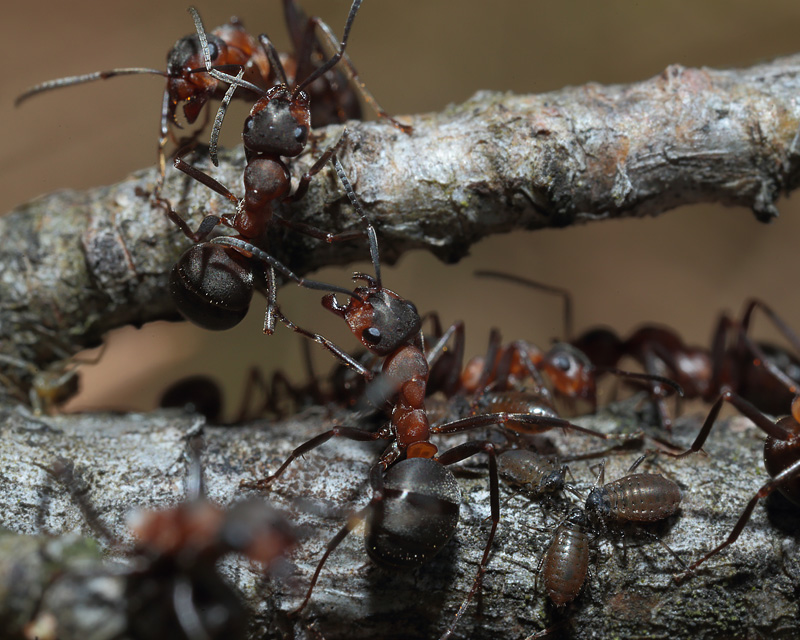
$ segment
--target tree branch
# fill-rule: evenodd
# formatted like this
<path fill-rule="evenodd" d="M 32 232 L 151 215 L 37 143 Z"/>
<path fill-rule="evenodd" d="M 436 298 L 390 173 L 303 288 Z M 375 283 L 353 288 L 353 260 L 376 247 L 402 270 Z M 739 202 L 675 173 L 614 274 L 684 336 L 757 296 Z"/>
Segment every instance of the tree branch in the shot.
<path fill-rule="evenodd" d="M 140 415 L 93 415 L 34 418 L 19 408 L 0 407 L 0 510 L 3 526 L 16 533 L 0 535 L 0 614 L 7 637 L 15 638 L 34 611 L 52 613 L 58 622 L 59 640 L 119 638 L 113 634 L 125 628 L 124 597 L 117 583 L 125 573 L 116 565 L 99 563 L 97 550 L 73 537 L 51 538 L 69 532 L 96 537 L 65 489 L 43 470 L 57 456 L 67 457 L 88 487 L 86 495 L 111 533 L 130 542 L 126 521 L 130 508 L 161 509 L 185 499 L 187 438 L 202 431 L 206 444 L 202 459 L 209 498 L 223 505 L 244 498 L 237 485 L 275 469 L 293 447 L 332 425 L 317 410 L 283 423 L 250 425 L 234 428 L 204 427 L 197 417 L 171 412 Z M 769 508 L 759 505 L 739 541 L 678 586 L 671 579 L 681 569 L 667 551 L 637 530 L 627 530 L 624 540 L 603 536 L 592 544 L 591 573 L 579 598 L 562 612 L 551 605 L 536 582 L 536 567 L 549 542 L 554 524 L 538 505 L 503 485 L 501 519 L 478 604 L 470 605 L 454 636 L 468 638 L 520 638 L 561 620 L 575 639 L 603 637 L 795 637 L 798 624 L 797 594 L 800 587 L 797 535 L 800 517 L 784 500 L 768 500 Z M 331 556 L 296 630 L 299 637 L 307 637 L 310 623 L 327 638 L 436 638 L 448 625 L 473 581 L 488 533 L 489 497 L 486 459 L 478 455 L 455 468 L 462 491 L 461 520 L 455 537 L 432 562 L 412 573 L 386 572 L 367 560 L 361 531 L 353 532 Z M 265 580 L 259 568 L 238 558 L 223 565 L 223 573 L 240 589 L 253 616 L 251 638 L 276 637 L 276 613 L 298 605 L 323 549 L 350 513 L 368 502 L 367 471 L 381 447 L 335 439 L 294 463 L 265 499 L 285 510 L 300 527 L 301 542 L 280 574 Z M 688 562 L 726 537 L 748 499 L 767 478 L 761 463 L 761 434 L 746 420 L 737 418 L 716 427 L 706 448 L 711 455 L 678 460 L 660 459 L 641 470 L 665 474 L 678 482 L 683 495 L 681 511 L 662 525 L 647 527 Z M 605 431 L 649 428 L 628 402 L 600 415 L 578 418 L 578 424 Z M 539 442 L 566 456 L 577 456 L 604 448 L 593 438 L 552 432 Z M 607 452 L 606 481 L 622 476 L 642 449 Z M 576 484 L 585 493 L 595 480 L 594 459 L 569 462 Z M 675 439 L 688 445 L 700 426 L 696 416 L 679 421 Z M 342 413 L 335 423 L 352 424 L 353 417 Z M 443 450 L 462 440 L 451 437 L 442 442 Z"/>
<path fill-rule="evenodd" d="M 776 216 L 775 199 L 798 185 L 800 55 L 743 70 L 721 71 L 672 66 L 655 78 L 629 86 L 588 85 L 535 96 L 484 93 L 440 113 L 413 117 L 414 134 L 407 137 L 386 123 L 349 123 L 350 139 L 340 155 L 369 216 L 380 230 L 382 258 L 390 263 L 410 248 L 426 248 L 448 262 L 461 258 L 473 242 L 492 233 L 576 224 L 592 220 L 657 214 L 684 204 L 714 202 L 751 207 L 762 221 Z M 155 169 L 138 172 L 117 185 L 84 192 L 61 191 L 25 204 L 0 220 L 0 353 L 40 365 L 98 343 L 103 333 L 117 326 L 178 317 L 165 287 L 170 268 L 189 243 L 147 198 L 154 183 Z M 327 170 L 313 181 L 307 197 L 281 213 L 309 224 L 335 230 L 359 227 L 333 171 Z M 276 256 L 301 274 L 325 265 L 342 264 L 367 257 L 363 243 L 322 246 L 308 238 L 278 230 L 271 246 Z M 166 190 L 176 209 L 197 224 L 204 213 L 223 213 L 230 204 L 177 171 L 169 171 Z M 222 167 L 212 175 L 236 191 L 240 186 L 244 160 L 241 148 L 222 155 Z M 291 163 L 296 178 L 309 166 L 319 150 Z M 318 150 L 339 137 L 339 127 L 319 132 Z"/>

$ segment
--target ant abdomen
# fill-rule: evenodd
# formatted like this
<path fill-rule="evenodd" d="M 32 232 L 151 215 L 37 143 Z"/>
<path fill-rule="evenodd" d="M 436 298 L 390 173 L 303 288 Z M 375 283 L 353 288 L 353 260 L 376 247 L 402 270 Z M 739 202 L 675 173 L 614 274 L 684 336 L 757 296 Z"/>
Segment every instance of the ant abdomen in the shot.
<path fill-rule="evenodd" d="M 173 268 L 170 277 L 170 292 L 180 313 L 188 320 L 203 328 L 211 330 L 227 330 L 238 324 L 246 315 L 253 295 L 254 283 L 252 266 L 247 263 L 247 259 L 221 245 L 209 243 L 200 243 L 192 246 L 181 256 Z"/>
<path fill-rule="evenodd" d="M 383 566 L 401 568 L 413 568 L 423 564 L 436 554 L 450 539 L 457 528 L 461 498 L 460 488 L 451 471 L 437 461 L 429 458 L 408 458 L 389 468 L 385 476 L 384 489 L 384 498 L 369 518 L 366 537 L 366 549 L 372 559 Z"/>
<path fill-rule="evenodd" d="M 586 502 L 586 510 L 601 517 L 633 522 L 656 522 L 672 515 L 679 509 L 681 498 L 680 489 L 674 482 L 658 474 L 637 473 L 625 476 L 602 486 L 592 489 Z"/>
<path fill-rule="evenodd" d="M 797 462 L 800 451 L 800 445 L 796 437 L 788 440 L 781 440 L 771 437 L 765 439 L 764 450 L 764 461 L 765 467 L 770 476 L 774 477 Z M 783 482 L 777 490 L 793 503 L 800 506 L 800 476 L 796 476 Z M 790 415 L 780 419 L 777 424 L 785 429 L 790 433 L 797 433 L 798 423 Z"/>
<path fill-rule="evenodd" d="M 582 509 L 576 508 L 569 514 L 564 522 L 559 526 L 554 538 L 550 545 L 544 558 L 543 579 L 547 593 L 556 606 L 563 606 L 572 601 L 577 597 L 585 581 L 588 571 L 589 553 L 588 518 Z"/>

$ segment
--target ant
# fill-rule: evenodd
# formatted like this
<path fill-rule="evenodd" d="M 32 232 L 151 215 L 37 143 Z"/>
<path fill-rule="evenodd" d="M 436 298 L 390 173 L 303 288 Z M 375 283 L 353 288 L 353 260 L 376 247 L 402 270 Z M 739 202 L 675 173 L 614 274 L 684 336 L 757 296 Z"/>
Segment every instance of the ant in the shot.
<path fill-rule="evenodd" d="M 609 372 L 619 372 L 615 368 L 623 357 L 631 357 L 643 367 L 647 375 L 653 377 L 649 382 L 643 377 L 657 406 L 660 420 L 665 429 L 671 430 L 672 421 L 664 399 L 666 390 L 662 376 L 674 381 L 684 390 L 681 396 L 690 399 L 700 398 L 708 402 L 715 400 L 725 386 L 730 387 L 768 413 L 781 413 L 792 400 L 794 392 L 788 390 L 800 380 L 800 360 L 785 349 L 768 343 L 754 341 L 747 336 L 754 311 L 759 308 L 786 338 L 795 350 L 800 354 L 800 340 L 791 328 L 765 303 L 758 299 L 747 300 L 738 322 L 722 313 L 713 334 L 710 349 L 686 345 L 674 330 L 656 325 L 642 325 L 624 340 L 608 328 L 590 329 L 577 338 L 572 338 L 571 297 L 568 291 L 523 278 L 493 271 L 480 271 L 476 275 L 502 279 L 560 295 L 564 300 L 565 338 L 585 357 L 585 361 L 596 370 L 596 376 Z M 642 377 L 631 374 L 628 378 Z"/>
<path fill-rule="evenodd" d="M 133 549 L 133 567 L 123 574 L 126 634 L 133 638 L 184 638 L 191 640 L 202 638 L 246 638 L 248 629 L 248 616 L 240 596 L 220 574 L 216 566 L 219 560 L 232 553 L 238 553 L 267 567 L 295 546 L 295 534 L 283 516 L 262 501 L 249 500 L 223 508 L 206 500 L 198 451 L 193 447 L 185 501 L 166 509 L 142 512 L 131 522 L 131 532 L 137 540 Z M 95 510 L 86 498 L 83 482 L 71 462 L 57 458 L 50 466 L 42 468 L 64 485 L 92 528 L 115 549 L 122 550 L 122 545 L 100 520 Z"/>
<path fill-rule="evenodd" d="M 178 408 L 191 413 L 198 413 L 205 417 L 208 424 L 217 425 L 238 425 L 269 412 L 280 419 L 289 415 L 288 407 L 295 412 L 310 405 L 321 405 L 334 400 L 343 399 L 346 389 L 335 388 L 329 392 L 321 387 L 318 376 L 314 373 L 310 350 L 306 340 L 301 343 L 307 374 L 307 383 L 296 386 L 281 369 L 273 373 L 269 380 L 265 380 L 259 368 L 254 366 L 249 369 L 244 384 L 244 390 L 238 411 L 230 422 L 223 419 L 224 400 L 222 388 L 212 377 L 203 374 L 193 375 L 180 379 L 168 386 L 161 395 L 157 406 L 163 408 Z M 258 392 L 262 397 L 253 407 L 253 395 Z"/>
<path fill-rule="evenodd" d="M 171 273 L 170 287 L 173 298 L 183 316 L 202 327 L 214 330 L 228 329 L 238 324 L 247 312 L 254 287 L 252 266 L 242 256 L 242 245 L 237 246 L 230 237 L 222 247 L 207 239 L 217 225 L 222 224 L 236 230 L 238 240 L 263 251 L 266 247 L 268 230 L 277 223 L 328 243 L 363 237 L 362 231 L 331 234 L 311 226 L 283 218 L 274 211 L 275 201 L 294 201 L 303 197 L 311 180 L 326 164 L 346 138 L 346 130 L 336 144 L 328 148 L 302 177 L 293 194 L 288 166 L 281 158 L 296 158 L 307 146 L 310 123 L 310 101 L 303 89 L 331 69 L 343 58 L 352 25 L 361 2 L 354 0 L 345 25 L 344 34 L 337 53 L 290 90 L 286 74 L 271 42 L 264 34 L 260 39 L 280 82 L 266 91 L 242 80 L 242 72 L 234 77 L 213 68 L 205 32 L 199 15 L 194 8 L 190 8 L 204 56 L 207 73 L 217 79 L 231 83 L 231 90 L 243 85 L 261 95 L 245 122 L 243 137 L 247 160 L 244 176 L 245 195 L 241 200 L 212 177 L 176 157 L 174 166 L 236 205 L 236 214 L 207 215 L 195 232 L 169 207 L 168 216 L 194 244 L 179 259 Z M 268 303 L 263 332 L 271 334 L 278 316 L 275 269 L 296 280 L 288 271 L 270 263 L 266 268 L 266 281 L 262 286 L 267 292 Z M 224 99 L 212 133 L 212 148 L 228 103 Z"/>
<path fill-rule="evenodd" d="M 159 202 L 166 171 L 166 145 L 171 139 L 179 150 L 193 146 L 209 119 L 206 111 L 205 123 L 188 138 L 178 140 L 172 128 L 182 128 L 176 115 L 181 104 L 186 122 L 191 125 L 195 123 L 209 101 L 223 98 L 227 91 L 218 79 L 208 74 L 200 40 L 195 33 L 179 39 L 167 54 L 166 70 L 139 67 L 114 69 L 52 80 L 33 86 L 15 99 L 16 106 L 39 94 L 52 90 L 120 76 L 145 74 L 161 76 L 166 79 L 159 124 L 158 161 L 159 173 L 152 199 Z M 244 80 L 263 90 L 275 84 L 276 76 L 266 52 L 256 39 L 246 31 L 241 21 L 234 16 L 229 22 L 216 28 L 208 34 L 208 63 L 218 70 L 240 69 Z M 335 70 L 326 72 L 308 87 L 311 98 L 322 107 L 315 110 L 311 122 L 314 127 L 344 122 L 348 119 L 361 119 L 361 108 L 352 90 L 355 86 L 381 117 L 389 117 L 361 83 L 349 59 L 345 59 L 352 85 Z M 320 29 L 328 41 L 333 38 L 330 28 L 317 17 L 307 18 L 294 0 L 284 0 L 284 17 L 295 51 L 294 55 L 281 54 L 280 59 L 282 67 L 302 74 L 319 65 L 314 58 L 320 55 L 322 45 L 314 28 Z M 247 90 L 238 97 L 249 101 L 258 94 Z"/>
<path fill-rule="evenodd" d="M 729 388 L 725 388 L 714 403 L 697 437 L 689 449 L 679 454 L 667 453 L 674 457 L 682 457 L 700 451 L 717 419 L 722 406 L 726 402 L 732 405 L 767 435 L 764 444 L 764 466 L 771 478 L 751 498 L 726 539 L 689 566 L 684 574 L 675 578 L 680 581 L 693 573 L 703 563 L 736 541 L 749 520 L 759 500 L 766 497 L 777 490 L 793 504 L 800 507 L 800 397 L 796 383 L 778 369 L 774 376 L 787 385 L 783 391 L 795 395 L 790 405 L 791 413 L 774 421 L 757 408 L 755 404 L 742 397 Z M 747 348 L 759 358 L 765 357 L 760 351 L 760 347 L 743 334 Z"/>
<path fill-rule="evenodd" d="M 514 413 L 495 413 L 471 416 L 438 426 L 430 426 L 424 403 L 429 367 L 423 343 L 420 317 L 414 305 L 382 285 L 376 236 L 338 160 L 334 156 L 334 165 L 350 201 L 366 225 L 375 277 L 358 272 L 353 279 L 364 281 L 364 286 L 356 288 L 345 306 L 329 294 L 323 298 L 323 306 L 343 318 L 353 333 L 367 350 L 384 359 L 378 382 L 386 382 L 395 396 L 389 423 L 375 432 L 349 427 L 335 427 L 297 446 L 273 474 L 254 482 L 242 482 L 242 488 L 266 490 L 281 476 L 293 461 L 333 438 L 343 438 L 356 441 L 384 441 L 389 444 L 369 472 L 372 499 L 330 541 L 316 568 L 303 601 L 290 615 L 297 616 L 307 605 L 327 558 L 359 523 L 366 522 L 366 549 L 371 559 L 384 567 L 412 569 L 429 561 L 454 535 L 459 520 L 460 488 L 449 466 L 483 452 L 488 456 L 492 524 L 473 585 L 442 638 L 449 637 L 481 585 L 500 516 L 499 486 L 495 446 L 487 440 L 469 441 L 440 453 L 431 435 L 458 433 L 492 425 L 500 425 L 517 432 L 536 433 L 557 427 L 588 433 L 605 439 L 627 437 L 601 434 L 554 417 Z M 295 331 L 317 342 L 366 378 L 373 378 L 373 373 L 323 337 L 299 328 Z"/>

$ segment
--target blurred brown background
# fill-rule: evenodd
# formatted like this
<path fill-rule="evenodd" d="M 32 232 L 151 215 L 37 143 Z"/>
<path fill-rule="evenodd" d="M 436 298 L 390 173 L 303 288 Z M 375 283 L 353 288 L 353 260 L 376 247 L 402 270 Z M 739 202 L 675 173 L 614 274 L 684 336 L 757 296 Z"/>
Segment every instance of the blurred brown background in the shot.
<path fill-rule="evenodd" d="M 689 66 L 737 67 L 800 51 L 800 4 L 794 0 L 613 2 L 509 0 L 445 2 L 366 0 L 354 25 L 349 52 L 366 83 L 388 111 L 397 114 L 437 111 L 482 89 L 541 92 L 586 82 L 625 83 L 652 77 L 673 62 Z M 643 321 L 659 321 L 679 329 L 689 341 L 707 344 L 718 311 L 738 311 L 745 297 L 756 295 L 773 305 L 793 326 L 800 327 L 800 298 L 794 298 L 796 241 L 800 233 L 800 202 L 779 200 L 781 218 L 771 225 L 758 224 L 748 210 L 714 206 L 686 208 L 652 219 L 605 223 L 564 230 L 496 236 L 483 241 L 457 266 L 444 266 L 426 254 L 409 254 L 385 278 L 387 285 L 415 301 L 421 311 L 437 309 L 446 323 L 459 318 L 467 321 L 470 354 L 483 350 L 490 326 L 499 326 L 506 337 L 527 338 L 542 344 L 561 332 L 560 305 L 553 299 L 508 285 L 472 278 L 474 269 L 500 269 L 568 288 L 575 296 L 577 330 L 603 322 L 624 333 Z M 0 23 L 0 44 L 7 69 L 0 89 L 3 150 L 0 154 L 0 213 L 43 193 L 64 188 L 83 188 L 115 182 L 131 171 L 154 163 L 162 81 L 149 76 L 121 78 L 54 92 L 14 109 L 12 99 L 31 84 L 54 78 L 123 66 L 164 67 L 165 54 L 177 38 L 193 31 L 184 3 L 147 0 L 125 3 L 74 0 L 68 3 L 16 3 Z M 230 404 L 238 403 L 240 383 L 248 366 L 257 364 L 267 371 L 299 359 L 298 338 L 282 329 L 271 339 L 259 334 L 263 305 L 258 302 L 242 328 L 223 334 L 209 334 L 184 325 L 159 324 L 115 334 L 99 368 L 84 367 L 84 405 L 150 408 L 167 381 L 201 370 L 226 379 Z M 287 48 L 279 0 L 220 2 L 196 1 L 208 30 L 238 14 L 253 33 L 267 32 L 280 48 Z M 282 291 L 282 303 L 291 315 L 349 348 L 356 346 L 334 317 L 324 318 L 316 294 L 290 287 Z M 347 0 L 303 0 L 303 6 L 340 33 L 350 4 Z M 241 106 L 229 116 L 227 144 L 236 144 L 245 109 Z M 320 278 L 342 280 L 342 272 L 318 274 Z M 329 366 L 329 358 L 317 352 L 320 370 Z M 770 333 L 761 321 L 757 333 Z"/>

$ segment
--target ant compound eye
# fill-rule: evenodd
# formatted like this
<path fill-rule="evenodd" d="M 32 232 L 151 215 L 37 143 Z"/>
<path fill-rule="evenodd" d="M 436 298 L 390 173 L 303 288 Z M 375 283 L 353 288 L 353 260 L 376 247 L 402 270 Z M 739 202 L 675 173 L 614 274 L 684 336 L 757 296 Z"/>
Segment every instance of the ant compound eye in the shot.
<path fill-rule="evenodd" d="M 252 116 L 248 116 L 245 121 L 244 124 L 244 133 L 248 133 L 253 129 L 254 123 L 253 118 Z"/>
<path fill-rule="evenodd" d="M 563 355 L 557 355 L 553 360 L 554 366 L 560 369 L 565 372 L 570 370 L 571 366 L 570 360 L 567 356 Z"/>
<path fill-rule="evenodd" d="M 308 128 L 304 126 L 299 126 L 295 128 L 294 134 L 296 141 L 303 144 L 307 141 L 308 133 Z"/>
<path fill-rule="evenodd" d="M 368 327 L 362 334 L 362 339 L 366 342 L 372 344 L 377 344 L 381 341 L 382 335 L 379 329 L 372 327 Z"/>
<path fill-rule="evenodd" d="M 216 44 L 217 43 L 212 42 L 208 42 L 209 56 L 212 61 L 216 60 L 216 59 L 220 54 L 219 49 Z"/>

